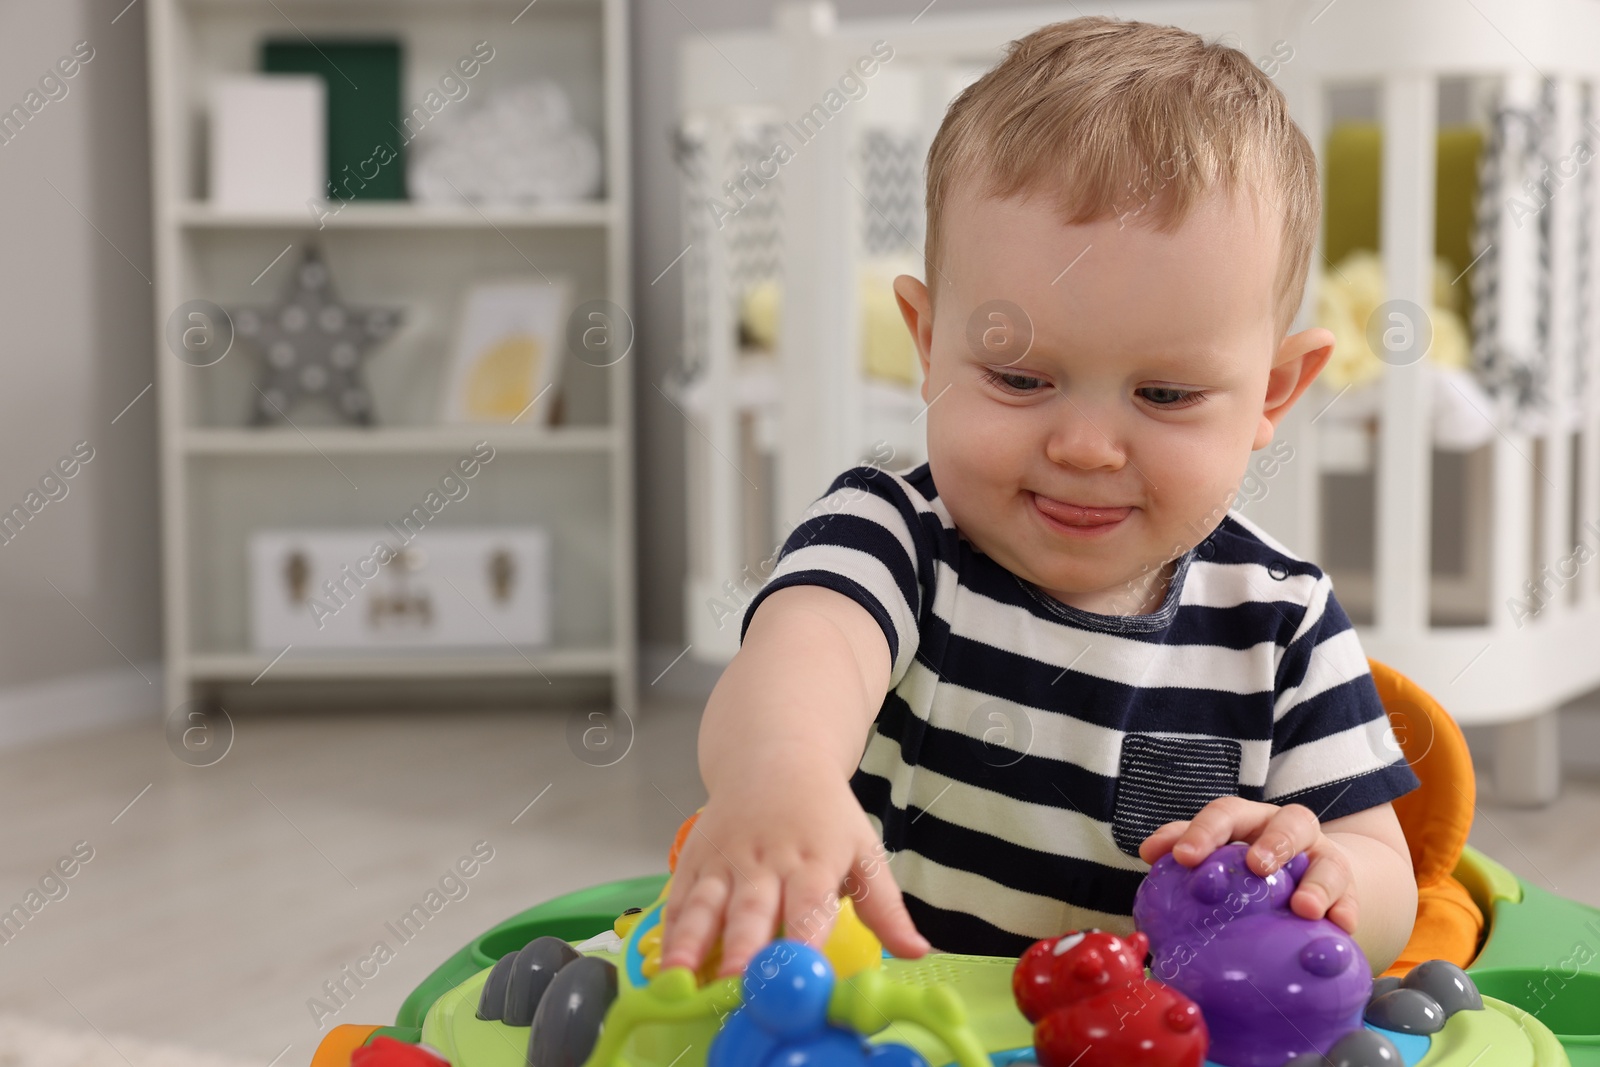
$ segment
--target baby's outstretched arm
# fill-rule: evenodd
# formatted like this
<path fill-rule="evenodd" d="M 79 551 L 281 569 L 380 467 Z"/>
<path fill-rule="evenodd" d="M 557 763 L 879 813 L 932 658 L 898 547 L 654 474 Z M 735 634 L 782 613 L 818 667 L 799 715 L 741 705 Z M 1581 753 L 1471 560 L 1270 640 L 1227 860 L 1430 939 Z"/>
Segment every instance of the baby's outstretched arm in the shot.
<path fill-rule="evenodd" d="M 882 855 L 882 845 L 848 784 L 889 684 L 889 642 L 870 613 L 848 597 L 821 586 L 797 585 L 774 591 L 753 613 L 741 647 L 708 699 L 699 736 L 700 769 L 709 798 L 679 856 L 664 914 L 662 967 L 698 966 L 721 931 L 724 940 L 719 975 L 738 974 L 783 920 L 785 934 L 819 946 L 833 926 L 841 884 L 855 900 L 858 915 L 896 956 L 917 957 L 930 948 L 914 927 Z"/>
<path fill-rule="evenodd" d="M 1180 863 L 1192 867 L 1217 848 L 1233 841 L 1252 842 L 1246 861 L 1259 876 L 1274 872 L 1303 850 L 1311 860 L 1289 904 L 1294 912 L 1306 918 L 1327 918 L 1344 928 L 1361 946 L 1375 975 L 1388 968 L 1406 947 L 1416 919 L 1418 893 L 1409 848 L 1391 804 L 1384 803 L 1322 824 L 1310 809 L 1298 804 L 1280 806 L 1229 796 L 1210 802 L 1188 822 L 1173 822 L 1159 828 L 1141 845 L 1140 857 L 1152 864 L 1169 850 Z"/>

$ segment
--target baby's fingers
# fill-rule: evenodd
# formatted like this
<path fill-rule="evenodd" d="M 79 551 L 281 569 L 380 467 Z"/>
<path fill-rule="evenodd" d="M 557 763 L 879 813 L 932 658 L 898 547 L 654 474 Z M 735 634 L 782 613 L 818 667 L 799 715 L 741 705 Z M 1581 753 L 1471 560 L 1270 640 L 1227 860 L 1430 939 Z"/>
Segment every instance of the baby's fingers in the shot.
<path fill-rule="evenodd" d="M 1188 820 L 1166 823 L 1150 834 L 1139 847 L 1139 856 L 1146 862 L 1152 864 L 1171 851 L 1174 845 L 1183 835 L 1190 825 Z"/>
<path fill-rule="evenodd" d="M 825 943 L 835 924 L 839 909 L 836 884 L 818 866 L 790 876 L 783 888 L 784 935 L 819 948 Z"/>
<path fill-rule="evenodd" d="M 1170 850 L 1175 859 L 1186 866 L 1193 867 L 1221 846 L 1236 840 L 1254 840 L 1261 828 L 1281 810 L 1272 805 L 1248 800 L 1235 796 L 1225 796 L 1211 801 L 1199 810 L 1170 843 Z M 1169 827 L 1162 827 L 1157 833 L 1167 832 Z"/>
<path fill-rule="evenodd" d="M 896 957 L 911 959 L 918 958 L 930 951 L 932 946 L 917 930 L 905 906 L 902 894 L 886 864 L 873 861 L 857 864 L 849 880 L 857 914 L 864 924 L 875 933 L 886 948 Z"/>
<path fill-rule="evenodd" d="M 1306 919 L 1328 918 L 1350 933 L 1354 933 L 1357 913 L 1353 874 L 1346 854 L 1335 846 L 1320 850 L 1313 856 L 1290 901 L 1291 911 Z"/>
<path fill-rule="evenodd" d="M 661 966 L 663 970 L 676 966 L 697 968 L 718 931 L 730 892 L 728 877 L 721 873 L 707 872 L 687 885 L 675 878 L 663 915 L 663 932 Z"/>
<path fill-rule="evenodd" d="M 1248 838 L 1252 843 L 1248 856 L 1250 866 L 1258 874 L 1267 875 L 1285 866 L 1300 852 L 1310 850 L 1322 837 L 1319 820 L 1309 808 L 1299 804 L 1289 804 L 1277 809 L 1257 833 Z"/>
<path fill-rule="evenodd" d="M 773 938 L 778 917 L 779 899 L 779 885 L 776 875 L 769 872 L 756 871 L 751 878 L 735 874 L 732 896 L 728 905 L 719 977 L 741 973 L 753 955 Z"/>

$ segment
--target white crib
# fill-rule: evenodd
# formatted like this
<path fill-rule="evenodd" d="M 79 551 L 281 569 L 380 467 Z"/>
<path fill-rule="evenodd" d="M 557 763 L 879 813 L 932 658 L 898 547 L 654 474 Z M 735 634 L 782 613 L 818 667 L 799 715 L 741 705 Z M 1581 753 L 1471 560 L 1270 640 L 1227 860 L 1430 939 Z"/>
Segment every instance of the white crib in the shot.
<path fill-rule="evenodd" d="M 1590 251 L 1600 246 L 1595 180 L 1577 142 L 1599 143 L 1600 6 L 1586 0 L 1404 0 L 1229 0 L 1190 2 L 1121 0 L 1114 14 L 1220 36 L 1268 66 L 1320 156 L 1329 124 L 1364 99 L 1383 128 L 1380 236 L 1385 297 L 1429 307 L 1434 274 L 1435 140 L 1443 100 L 1465 121 L 1533 132 L 1526 156 L 1491 141 L 1506 196 L 1541 205 L 1535 214 L 1485 203 L 1475 230 L 1477 257 L 1456 281 L 1474 288 L 1472 347 L 1518 369 L 1527 407 L 1503 387 L 1483 413 L 1485 444 L 1462 452 L 1435 451 L 1430 399 L 1442 379 L 1425 362 L 1387 367 L 1374 386 L 1351 395 L 1317 385 L 1282 431 L 1294 454 L 1244 508 L 1288 547 L 1327 566 L 1369 652 L 1432 691 L 1463 725 L 1498 724 L 1496 796 L 1515 802 L 1545 802 L 1559 786 L 1555 706 L 1600 685 L 1600 565 L 1600 448 L 1600 277 Z M 898 317 L 886 295 L 893 271 L 921 275 L 922 170 L 928 144 L 951 97 L 999 58 L 1003 44 L 1048 22 L 1112 10 L 1096 3 L 840 23 L 827 2 L 779 6 L 772 30 L 685 37 L 681 54 L 679 146 L 686 239 L 684 370 L 668 392 L 685 411 L 690 562 L 684 590 L 688 637 L 695 656 L 724 661 L 737 649 L 738 617 L 795 519 L 845 467 L 873 460 L 897 469 L 922 460 L 920 372 L 884 331 Z M 796 125 L 878 41 L 894 53 L 800 145 Z M 1372 523 L 1353 528 L 1342 496 L 1368 493 Z M 1296 330 L 1316 322 L 1318 269 L 1314 270 Z M 1352 566 L 1332 565 L 1347 542 L 1371 544 Z M 1556 174 L 1543 193 L 1518 189 L 1524 176 L 1543 182 L 1542 162 Z M 797 150 L 780 162 L 771 158 L 777 137 Z M 1348 418 L 1365 393 L 1371 420 Z M 781 289 L 782 309 L 772 330 L 771 298 Z"/>

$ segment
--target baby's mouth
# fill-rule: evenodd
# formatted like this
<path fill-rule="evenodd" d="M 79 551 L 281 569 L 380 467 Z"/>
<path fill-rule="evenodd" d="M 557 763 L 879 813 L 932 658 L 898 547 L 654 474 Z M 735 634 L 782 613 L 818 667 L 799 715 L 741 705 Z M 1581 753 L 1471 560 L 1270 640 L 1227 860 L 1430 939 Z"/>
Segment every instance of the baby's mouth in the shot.
<path fill-rule="evenodd" d="M 1114 524 L 1121 521 L 1131 513 L 1133 507 L 1072 503 L 1056 500 L 1033 493 L 1035 506 L 1048 517 L 1064 525 L 1075 526 L 1097 526 Z"/>

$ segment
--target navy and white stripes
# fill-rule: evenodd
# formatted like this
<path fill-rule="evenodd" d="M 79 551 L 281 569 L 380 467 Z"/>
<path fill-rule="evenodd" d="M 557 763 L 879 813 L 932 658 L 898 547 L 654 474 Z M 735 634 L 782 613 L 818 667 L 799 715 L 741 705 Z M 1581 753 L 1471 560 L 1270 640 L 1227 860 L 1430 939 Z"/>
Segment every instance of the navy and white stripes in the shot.
<path fill-rule="evenodd" d="M 1237 516 L 1228 516 L 1202 545 L 1182 556 L 1162 607 L 1146 616 L 1102 616 L 1061 604 L 978 551 L 955 530 L 925 464 L 899 474 L 862 466 L 842 474 L 790 534 L 769 580 L 746 607 L 741 632 L 769 593 L 793 584 L 820 584 L 849 596 L 872 614 L 884 631 L 892 658 L 891 682 L 851 785 L 894 857 L 890 865 L 919 929 L 939 950 L 1017 956 L 1034 940 L 1076 927 L 1130 931 L 1132 897 L 1148 866 L 1136 856 L 1139 842 L 1164 821 L 1188 817 L 1218 795 L 1307 805 L 1325 822 L 1392 800 L 1418 784 L 1391 733 L 1359 642 L 1325 575 Z"/>

